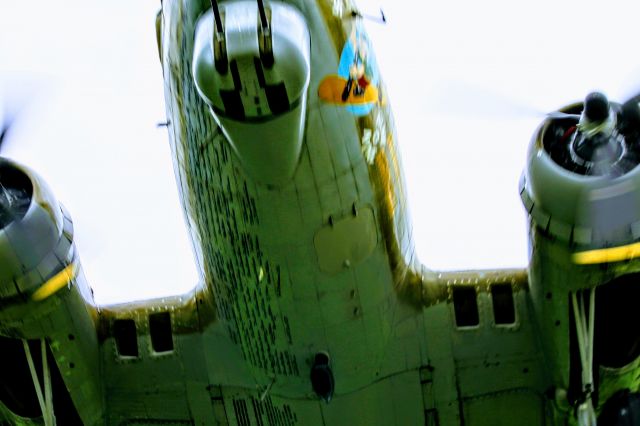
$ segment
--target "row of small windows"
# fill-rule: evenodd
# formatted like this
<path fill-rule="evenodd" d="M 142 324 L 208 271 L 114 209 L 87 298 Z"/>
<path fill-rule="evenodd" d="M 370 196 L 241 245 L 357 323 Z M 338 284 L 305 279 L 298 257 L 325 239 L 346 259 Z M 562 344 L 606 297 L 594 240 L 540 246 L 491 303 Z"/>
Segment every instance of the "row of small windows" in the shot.
<path fill-rule="evenodd" d="M 474 286 L 455 286 L 453 290 L 453 301 L 455 317 L 457 327 L 471 327 L 479 325 L 479 314 L 476 290 Z M 511 325 L 516 323 L 515 308 L 511 284 L 493 284 L 491 288 L 491 294 L 494 318 L 494 324 L 499 325 Z M 153 351 L 157 353 L 170 352 L 174 350 L 170 312 L 165 312 L 149 314 L 149 332 Z M 113 330 L 118 354 L 123 357 L 139 357 L 136 325 L 134 319 L 116 319 L 113 325 Z"/>
<path fill-rule="evenodd" d="M 174 348 L 172 333 L 170 312 L 162 312 L 149 315 L 149 332 L 153 351 L 157 353 L 171 352 Z M 113 332 L 118 353 L 122 357 L 139 357 L 136 325 L 134 319 L 116 319 L 113 324 Z"/>
<path fill-rule="evenodd" d="M 476 290 L 474 286 L 457 286 L 453 288 L 453 301 L 456 324 L 457 327 L 471 327 L 479 325 L 479 314 Z M 497 325 L 511 325 L 516 323 L 515 309 L 512 286 L 506 282 L 505 284 L 493 284 L 490 289 L 493 308 L 494 322 Z"/>

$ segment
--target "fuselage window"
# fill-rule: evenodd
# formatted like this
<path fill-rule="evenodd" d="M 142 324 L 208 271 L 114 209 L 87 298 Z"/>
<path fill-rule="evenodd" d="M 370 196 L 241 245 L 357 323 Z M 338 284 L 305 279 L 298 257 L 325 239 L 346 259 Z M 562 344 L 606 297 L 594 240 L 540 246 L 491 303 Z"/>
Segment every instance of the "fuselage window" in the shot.
<path fill-rule="evenodd" d="M 479 325 L 479 313 L 478 309 L 476 289 L 470 286 L 453 287 L 453 300 L 456 323 L 457 327 L 471 327 Z"/>
<path fill-rule="evenodd" d="M 118 354 L 123 357 L 138 357 L 138 350 L 137 335 L 135 321 L 132 319 L 119 319 L 114 321 L 113 326 L 113 333 L 115 338 Z"/>
<path fill-rule="evenodd" d="M 512 288 L 510 284 L 495 284 L 491 286 L 491 295 L 493 307 L 494 320 L 496 325 L 507 325 L 514 324 L 516 320 L 515 315 L 515 309 Z"/>
<path fill-rule="evenodd" d="M 154 352 L 168 352 L 173 351 L 174 348 L 172 336 L 171 319 L 169 312 L 162 312 L 149 315 L 149 320 L 150 334 L 152 346 Z"/>

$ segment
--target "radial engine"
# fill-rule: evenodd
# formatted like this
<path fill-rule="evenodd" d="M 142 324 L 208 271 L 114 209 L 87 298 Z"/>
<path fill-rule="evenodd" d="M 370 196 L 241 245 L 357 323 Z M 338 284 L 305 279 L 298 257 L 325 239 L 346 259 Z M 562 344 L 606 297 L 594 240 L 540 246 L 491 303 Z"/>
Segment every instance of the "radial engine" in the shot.
<path fill-rule="evenodd" d="M 640 384 L 638 373 L 640 364 L 640 329 L 637 325 L 637 304 L 640 299 L 640 181 L 640 117 L 637 98 L 622 104 L 611 102 L 601 93 L 591 93 L 584 101 L 549 115 L 535 132 L 529 148 L 527 164 L 520 183 L 521 198 L 529 218 L 530 286 L 534 310 L 553 387 L 550 391 L 559 412 L 572 410 L 582 424 L 592 424 L 597 416 L 608 416 L 607 412 L 621 412 L 629 407 L 624 406 L 602 409 L 611 401 L 631 400 L 613 396 L 623 392 L 638 396 Z M 599 423 L 616 424 L 600 417 Z"/>

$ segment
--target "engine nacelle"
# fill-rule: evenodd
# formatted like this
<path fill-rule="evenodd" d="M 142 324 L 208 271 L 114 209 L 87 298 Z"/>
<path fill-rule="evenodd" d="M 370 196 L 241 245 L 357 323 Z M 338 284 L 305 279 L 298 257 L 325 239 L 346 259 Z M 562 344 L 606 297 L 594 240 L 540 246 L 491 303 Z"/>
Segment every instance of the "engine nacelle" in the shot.
<path fill-rule="evenodd" d="M 33 383 L 26 361 L 30 356 L 24 343 L 41 353 L 41 344 L 56 362 L 58 369 L 52 372 L 54 384 L 60 383 L 55 392 L 69 392 L 85 424 L 95 424 L 103 413 L 99 350 L 96 329 L 96 310 L 91 292 L 85 281 L 73 241 L 73 228 L 72 221 L 57 201 L 41 177 L 29 169 L 0 157 L 0 336 L 0 352 L 5 354 L 5 361 L 0 369 L 0 376 L 3 380 L 0 398 L 3 404 L 16 415 L 27 417 L 37 416 L 41 411 L 34 400 Z M 34 354 L 33 358 L 39 360 L 43 357 Z M 16 394 L 25 396 L 16 399 Z"/>
<path fill-rule="evenodd" d="M 569 106 L 560 113 L 548 117 L 536 131 L 530 145 L 526 167 L 520 183 L 521 198 L 529 218 L 530 282 L 531 296 L 552 384 L 557 390 L 558 404 L 567 408 L 590 400 L 591 392 L 599 391 L 600 408 L 638 368 L 628 366 L 638 362 L 640 354 L 640 333 L 637 329 L 636 304 L 640 296 L 640 283 L 637 278 L 640 267 L 638 244 L 640 237 L 640 142 L 638 129 L 623 128 L 620 123 L 621 106 L 612 102 L 598 123 L 591 124 L 585 111 L 589 105 L 589 96 L 587 102 Z"/>

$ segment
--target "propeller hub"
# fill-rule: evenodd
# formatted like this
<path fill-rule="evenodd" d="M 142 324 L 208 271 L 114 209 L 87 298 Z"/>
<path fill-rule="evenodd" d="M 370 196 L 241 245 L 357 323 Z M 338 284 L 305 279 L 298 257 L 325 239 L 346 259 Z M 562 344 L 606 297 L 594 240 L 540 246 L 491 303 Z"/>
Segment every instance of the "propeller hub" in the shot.
<path fill-rule="evenodd" d="M 606 96 L 599 92 L 593 92 L 588 95 L 585 100 L 583 113 L 585 118 L 590 122 L 599 123 L 603 122 L 609 117 L 610 111 L 610 105 Z"/>
<path fill-rule="evenodd" d="M 573 159 L 578 163 L 592 167 L 596 165 L 606 166 L 615 162 L 620 159 L 624 151 L 623 146 L 619 138 L 611 137 L 608 135 L 599 134 L 589 137 L 577 137 L 571 147 L 571 153 L 578 157 Z"/>

